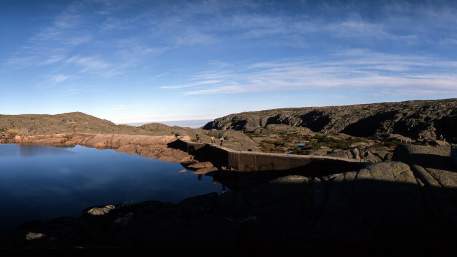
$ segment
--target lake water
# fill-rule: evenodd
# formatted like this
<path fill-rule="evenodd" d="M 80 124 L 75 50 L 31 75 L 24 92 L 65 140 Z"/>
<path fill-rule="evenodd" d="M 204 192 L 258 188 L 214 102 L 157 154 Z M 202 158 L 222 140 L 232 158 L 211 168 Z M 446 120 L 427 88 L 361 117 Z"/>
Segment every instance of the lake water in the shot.
<path fill-rule="evenodd" d="M 178 164 L 121 153 L 111 150 L 100 150 L 78 146 L 71 148 L 62 148 L 38 146 L 13 145 L 0 145 L 0 228 L 14 227 L 26 221 L 37 219 L 45 219 L 63 216 L 79 216 L 82 210 L 90 206 L 114 203 L 130 203 L 148 200 L 155 200 L 177 202 L 189 197 L 210 192 L 221 192 L 222 186 L 212 181 L 210 177 L 198 177 Z"/>

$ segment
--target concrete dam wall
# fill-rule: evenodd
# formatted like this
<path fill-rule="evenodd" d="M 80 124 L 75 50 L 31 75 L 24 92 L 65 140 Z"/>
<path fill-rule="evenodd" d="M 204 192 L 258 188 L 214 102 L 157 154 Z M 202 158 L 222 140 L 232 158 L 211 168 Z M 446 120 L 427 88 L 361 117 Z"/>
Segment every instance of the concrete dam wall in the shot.
<path fill-rule="evenodd" d="M 306 167 L 308 171 L 318 172 L 321 176 L 323 171 L 331 173 L 346 170 L 352 170 L 359 169 L 367 164 L 358 160 L 325 156 L 303 155 L 268 153 L 245 151 L 237 151 L 217 145 L 197 143 L 178 140 L 169 144 L 169 146 L 183 150 L 193 155 L 196 160 L 203 161 L 209 161 L 215 166 L 222 169 L 244 172 L 277 171 L 289 171 L 298 170 Z"/>

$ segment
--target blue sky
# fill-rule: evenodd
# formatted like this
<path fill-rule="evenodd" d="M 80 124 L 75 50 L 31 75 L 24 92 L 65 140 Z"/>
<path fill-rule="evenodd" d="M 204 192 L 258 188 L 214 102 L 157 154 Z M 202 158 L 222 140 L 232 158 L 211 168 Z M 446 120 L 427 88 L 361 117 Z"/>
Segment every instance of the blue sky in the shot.
<path fill-rule="evenodd" d="M 452 1 L 208 1 L 110 0 L 52 1 L 1 0 L 0 5 L 0 80 L 1 91 L 0 113 L 7 114 L 33 113 L 54 113 L 81 111 L 119 123 L 191 119 L 208 119 L 235 112 L 282 107 L 317 106 L 414 99 L 457 98 L 457 5 Z"/>

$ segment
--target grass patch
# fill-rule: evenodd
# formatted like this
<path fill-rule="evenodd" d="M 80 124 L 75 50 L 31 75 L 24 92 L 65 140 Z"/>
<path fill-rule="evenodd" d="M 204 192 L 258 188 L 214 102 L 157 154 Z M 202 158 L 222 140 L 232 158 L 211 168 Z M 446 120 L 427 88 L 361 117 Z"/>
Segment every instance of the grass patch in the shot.
<path fill-rule="evenodd" d="M 335 139 L 335 138 L 324 135 L 316 135 L 311 139 L 310 144 L 311 148 L 316 149 L 318 149 L 324 146 L 334 149 L 349 149 L 351 144 L 353 143 L 352 140 L 343 140 Z"/>

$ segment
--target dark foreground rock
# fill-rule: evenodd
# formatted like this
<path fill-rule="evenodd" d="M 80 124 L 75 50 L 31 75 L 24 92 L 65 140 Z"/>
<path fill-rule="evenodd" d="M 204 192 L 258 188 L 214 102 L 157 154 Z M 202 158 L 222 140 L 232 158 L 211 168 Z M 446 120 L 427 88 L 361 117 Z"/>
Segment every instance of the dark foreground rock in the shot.
<path fill-rule="evenodd" d="M 208 194 L 187 199 L 177 204 L 150 201 L 132 205 L 102 206 L 85 210 L 80 218 L 62 218 L 46 222 L 25 225 L 16 233 L 12 241 L 3 241 L 11 249 L 21 249 L 25 251 L 75 251 L 79 253 L 93 253 L 97 251 L 110 255 L 124 253 L 162 253 L 168 255 L 196 254 L 202 256 L 304 256 L 455 256 L 457 252 L 457 240 L 455 236 L 457 229 L 456 217 L 457 181 L 453 178 L 456 170 L 449 155 L 445 155 L 446 149 L 437 150 L 441 155 L 430 154 L 428 158 L 444 160 L 438 168 L 433 161 L 422 158 L 417 159 L 417 154 L 433 150 L 413 147 L 405 147 L 396 152 L 397 162 L 381 162 L 362 169 L 323 176 L 305 176 L 298 172 L 291 174 L 283 173 L 239 174 L 224 172 L 213 173 L 214 178 L 233 190 L 220 194 Z M 427 183 L 417 168 L 421 166 L 434 181 Z"/>

